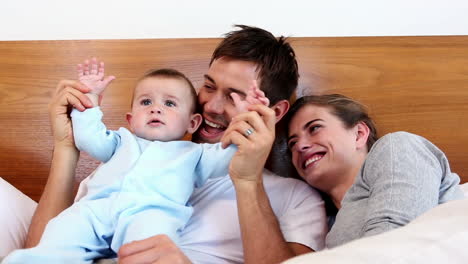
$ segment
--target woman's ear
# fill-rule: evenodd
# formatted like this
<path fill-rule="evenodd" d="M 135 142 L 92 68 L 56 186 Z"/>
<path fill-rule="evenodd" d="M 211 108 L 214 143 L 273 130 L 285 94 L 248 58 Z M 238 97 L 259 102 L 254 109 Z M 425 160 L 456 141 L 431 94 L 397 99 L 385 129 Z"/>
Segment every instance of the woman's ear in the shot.
<path fill-rule="evenodd" d="M 361 121 L 355 126 L 356 129 L 355 134 L 356 132 L 356 148 L 359 149 L 367 148 L 367 140 L 369 136 L 370 132 L 370 131 L 369 127 L 365 124 L 366 123 Z"/>
<path fill-rule="evenodd" d="M 129 126 L 131 127 L 132 114 L 133 113 L 130 112 L 126 113 L 126 119 L 127 121 Z"/>
<path fill-rule="evenodd" d="M 201 124 L 203 118 L 202 118 L 201 114 L 197 113 L 193 114 L 192 114 L 190 119 L 189 126 L 187 130 L 188 133 L 193 134 L 198 128 Z"/>
<path fill-rule="evenodd" d="M 275 112 L 276 120 L 276 122 L 278 122 L 282 119 L 289 109 L 290 108 L 290 104 L 289 101 L 285 100 L 281 100 L 271 107 Z"/>

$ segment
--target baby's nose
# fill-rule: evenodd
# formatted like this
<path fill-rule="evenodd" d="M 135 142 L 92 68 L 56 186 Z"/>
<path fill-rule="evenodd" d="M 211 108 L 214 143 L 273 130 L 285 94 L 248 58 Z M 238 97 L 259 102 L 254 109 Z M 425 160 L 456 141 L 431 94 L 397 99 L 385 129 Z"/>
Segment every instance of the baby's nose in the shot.
<path fill-rule="evenodd" d="M 154 114 L 154 113 L 161 114 L 162 112 L 161 108 L 158 106 L 153 106 L 151 109 L 151 113 Z"/>

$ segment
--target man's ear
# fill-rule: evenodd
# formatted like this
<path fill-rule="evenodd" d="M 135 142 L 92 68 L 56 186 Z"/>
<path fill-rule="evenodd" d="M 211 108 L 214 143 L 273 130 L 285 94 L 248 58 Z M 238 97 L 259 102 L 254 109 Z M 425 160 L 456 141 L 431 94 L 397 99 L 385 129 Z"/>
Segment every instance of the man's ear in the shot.
<path fill-rule="evenodd" d="M 201 114 L 197 113 L 191 115 L 189 126 L 187 130 L 188 133 L 193 134 L 198 128 L 201 124 L 203 118 L 202 118 Z"/>
<path fill-rule="evenodd" d="M 276 122 L 278 122 L 282 119 L 289 109 L 290 108 L 290 104 L 289 101 L 285 100 L 281 100 L 271 107 L 275 112 L 276 120 Z"/>
<path fill-rule="evenodd" d="M 131 126 L 132 114 L 133 113 L 130 112 L 126 113 L 126 119 L 127 121 L 129 126 Z"/>
<path fill-rule="evenodd" d="M 368 126 L 363 122 L 362 121 L 357 124 L 356 124 L 355 128 L 356 142 L 356 147 L 357 149 L 361 149 L 366 148 L 368 152 L 369 151 L 367 148 L 367 140 L 369 136 L 370 132 L 370 130 Z"/>

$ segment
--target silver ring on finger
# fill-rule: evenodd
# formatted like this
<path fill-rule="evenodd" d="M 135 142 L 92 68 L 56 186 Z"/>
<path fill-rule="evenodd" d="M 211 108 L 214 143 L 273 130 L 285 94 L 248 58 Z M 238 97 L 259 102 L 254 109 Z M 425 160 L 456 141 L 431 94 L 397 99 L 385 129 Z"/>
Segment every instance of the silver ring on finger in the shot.
<path fill-rule="evenodd" d="M 252 128 L 247 128 L 249 129 L 245 130 L 244 134 L 247 138 L 248 137 L 254 133 L 254 129 Z"/>

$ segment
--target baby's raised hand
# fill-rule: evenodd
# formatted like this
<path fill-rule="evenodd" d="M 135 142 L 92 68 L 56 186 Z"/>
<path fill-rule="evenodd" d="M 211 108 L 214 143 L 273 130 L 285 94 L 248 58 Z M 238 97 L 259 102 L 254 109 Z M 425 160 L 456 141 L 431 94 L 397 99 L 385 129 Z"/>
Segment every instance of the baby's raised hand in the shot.
<path fill-rule="evenodd" d="M 242 100 L 238 94 L 234 93 L 230 94 L 239 113 L 248 112 L 248 106 L 250 105 L 261 104 L 269 107 L 269 99 L 265 96 L 264 92 L 259 89 L 256 80 L 253 80 L 251 85 L 247 91 L 245 99 L 246 100 Z"/>
<path fill-rule="evenodd" d="M 90 93 L 93 94 L 100 95 L 104 90 L 115 78 L 115 76 L 104 76 L 104 62 L 100 62 L 98 63 L 96 58 L 92 58 L 91 61 L 85 60 L 83 64 L 78 64 L 77 69 L 78 77 L 79 81 L 91 89 Z"/>

